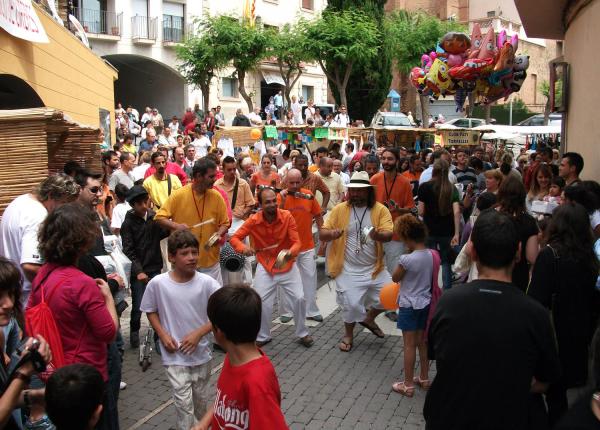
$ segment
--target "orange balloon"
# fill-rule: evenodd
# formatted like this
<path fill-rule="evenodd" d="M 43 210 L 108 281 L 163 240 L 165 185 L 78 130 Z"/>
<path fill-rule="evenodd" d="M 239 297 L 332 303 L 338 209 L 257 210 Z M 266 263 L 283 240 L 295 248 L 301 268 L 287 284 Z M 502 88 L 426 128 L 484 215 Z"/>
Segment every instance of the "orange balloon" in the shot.
<path fill-rule="evenodd" d="M 387 284 L 383 286 L 380 292 L 380 302 L 384 309 L 392 311 L 398 309 L 398 298 L 400 287 L 398 283 L 393 282 Z"/>
<path fill-rule="evenodd" d="M 262 132 L 260 129 L 254 128 L 250 131 L 250 135 L 253 140 L 257 140 L 261 138 L 262 136 Z"/>

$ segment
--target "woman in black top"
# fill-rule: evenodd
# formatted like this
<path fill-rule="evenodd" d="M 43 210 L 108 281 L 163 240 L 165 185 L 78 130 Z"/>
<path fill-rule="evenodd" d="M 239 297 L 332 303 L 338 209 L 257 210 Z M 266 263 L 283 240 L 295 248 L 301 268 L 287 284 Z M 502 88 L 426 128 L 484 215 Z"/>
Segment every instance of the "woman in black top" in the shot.
<path fill-rule="evenodd" d="M 588 351 L 596 324 L 598 314 L 599 294 L 595 288 L 598 271 L 598 262 L 593 249 L 594 241 L 587 212 L 582 205 L 575 203 L 566 203 L 555 210 L 547 232 L 547 245 L 539 254 L 534 267 L 532 279 L 528 294 L 550 310 L 552 315 L 562 370 L 561 380 L 556 384 L 551 385 L 546 397 L 551 425 L 555 424 L 567 409 L 566 389 L 585 385 L 587 380 Z"/>
<path fill-rule="evenodd" d="M 453 186 L 448 177 L 449 173 L 449 163 L 442 159 L 438 159 L 434 164 L 431 180 L 420 185 L 418 191 L 418 211 L 427 227 L 429 235 L 426 243 L 428 248 L 438 250 L 441 258 L 443 286 L 446 290 L 451 287 L 452 275 L 449 256 L 451 247 L 459 244 L 460 209 L 458 190 Z"/>
<path fill-rule="evenodd" d="M 539 251 L 538 234 L 539 230 L 535 219 L 526 212 L 526 191 L 522 182 L 516 177 L 509 175 L 502 182 L 498 191 L 497 198 L 498 203 L 496 207 L 499 211 L 509 215 L 515 224 L 521 245 L 521 251 L 519 261 L 516 262 L 513 270 L 512 283 L 520 289 L 525 292 L 529 283 L 530 266 L 534 264 Z"/>

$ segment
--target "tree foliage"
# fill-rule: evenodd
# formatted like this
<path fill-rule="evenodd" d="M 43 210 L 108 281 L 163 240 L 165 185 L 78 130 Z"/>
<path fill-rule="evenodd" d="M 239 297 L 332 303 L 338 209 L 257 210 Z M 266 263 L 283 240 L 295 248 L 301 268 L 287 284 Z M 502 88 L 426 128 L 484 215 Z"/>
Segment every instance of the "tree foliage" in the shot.
<path fill-rule="evenodd" d="M 176 54 L 180 63 L 177 67 L 187 83 L 201 90 L 203 95 L 203 108 L 206 113 L 210 105 L 210 86 L 213 79 L 221 69 L 228 64 L 228 59 L 222 57 L 220 53 L 215 49 L 217 44 L 210 31 L 205 31 L 210 27 L 211 23 L 209 19 L 203 18 L 195 22 L 198 32 L 198 36 L 193 36 L 186 39 L 181 46 L 176 47 Z"/>
<path fill-rule="evenodd" d="M 307 24 L 305 30 L 307 38 L 310 42 L 306 47 L 313 58 L 317 59 L 319 64 L 339 95 L 339 102 L 348 106 L 347 89 L 352 70 L 355 66 L 364 64 L 373 59 L 378 54 L 378 47 L 381 43 L 381 36 L 376 22 L 370 15 L 358 9 L 349 9 L 347 10 L 328 10 L 324 11 L 321 18 Z"/>
<path fill-rule="evenodd" d="M 386 0 L 329 0 L 327 10 L 341 10 L 355 8 L 359 8 L 375 20 L 379 33 L 379 43 L 377 47 L 377 54 L 369 60 L 354 66 L 349 78 L 347 90 L 348 106 L 349 113 L 352 118 L 360 118 L 368 122 L 385 101 L 390 88 L 392 77 L 392 57 L 390 53 L 390 43 L 384 32 L 385 15 L 384 8 Z M 334 96 L 339 103 L 340 100 L 339 94 L 335 88 L 334 84 L 330 81 Z"/>
<path fill-rule="evenodd" d="M 262 26 L 253 26 L 234 17 L 222 15 L 210 18 L 210 24 L 206 29 L 212 39 L 216 41 L 214 49 L 218 58 L 223 58 L 228 60 L 233 66 L 235 70 L 234 74 L 238 81 L 238 91 L 247 104 L 249 111 L 253 111 L 253 105 L 252 96 L 246 91 L 245 82 L 246 75 L 257 68 L 259 64 L 267 55 L 267 45 L 268 37 Z"/>
<path fill-rule="evenodd" d="M 278 65 L 280 73 L 285 84 L 284 93 L 288 106 L 291 105 L 290 93 L 303 72 L 304 68 L 304 63 L 313 60 L 310 51 L 306 49 L 308 43 L 304 29 L 306 23 L 301 20 L 294 25 L 287 24 L 277 31 L 273 30 L 268 32 L 269 48 L 269 55 L 273 57 Z"/>

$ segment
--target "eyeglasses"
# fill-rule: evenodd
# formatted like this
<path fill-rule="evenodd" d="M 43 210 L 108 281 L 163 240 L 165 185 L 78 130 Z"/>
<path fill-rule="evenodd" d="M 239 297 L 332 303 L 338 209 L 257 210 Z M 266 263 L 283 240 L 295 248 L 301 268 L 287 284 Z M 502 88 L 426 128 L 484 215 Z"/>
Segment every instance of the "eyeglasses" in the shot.
<path fill-rule="evenodd" d="M 95 187 L 87 188 L 92 194 L 96 194 L 100 191 L 101 187 L 99 186 L 93 186 Z"/>

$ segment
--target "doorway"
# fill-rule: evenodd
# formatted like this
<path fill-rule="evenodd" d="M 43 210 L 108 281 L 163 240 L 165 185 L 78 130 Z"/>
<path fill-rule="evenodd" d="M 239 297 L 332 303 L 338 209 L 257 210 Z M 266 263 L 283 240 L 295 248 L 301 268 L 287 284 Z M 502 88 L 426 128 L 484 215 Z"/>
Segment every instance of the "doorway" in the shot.
<path fill-rule="evenodd" d="M 264 108 L 268 105 L 270 97 L 275 96 L 281 90 L 283 95 L 284 87 L 278 83 L 274 83 L 268 84 L 265 80 L 261 80 L 261 112 L 264 112 Z M 285 97 L 284 99 L 284 105 L 285 103 Z"/>

